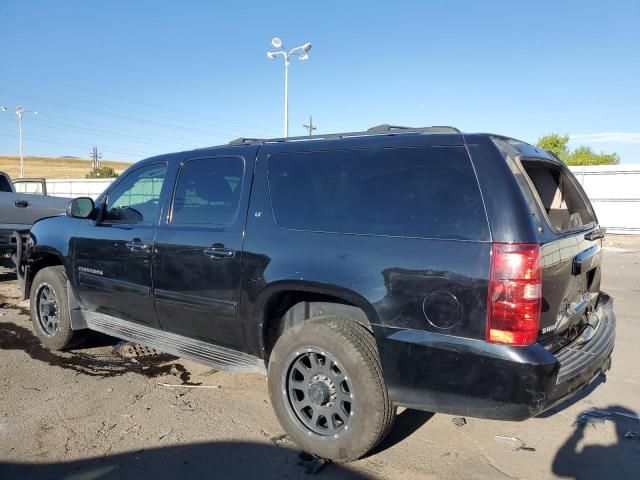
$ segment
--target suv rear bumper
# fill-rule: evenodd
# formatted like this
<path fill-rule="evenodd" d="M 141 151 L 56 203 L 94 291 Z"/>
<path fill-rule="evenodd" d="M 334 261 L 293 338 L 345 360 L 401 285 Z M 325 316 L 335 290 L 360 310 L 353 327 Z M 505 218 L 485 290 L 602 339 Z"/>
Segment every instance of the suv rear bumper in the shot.
<path fill-rule="evenodd" d="M 422 410 L 474 417 L 507 420 L 523 420 L 532 417 L 572 396 L 609 368 L 615 339 L 615 318 L 612 298 L 602 292 L 596 314 L 600 317 L 597 333 L 584 345 L 572 344 L 554 355 L 538 344 L 522 347 L 512 347 L 417 330 L 411 330 L 374 326 L 384 374 L 392 399 L 397 405 Z"/>

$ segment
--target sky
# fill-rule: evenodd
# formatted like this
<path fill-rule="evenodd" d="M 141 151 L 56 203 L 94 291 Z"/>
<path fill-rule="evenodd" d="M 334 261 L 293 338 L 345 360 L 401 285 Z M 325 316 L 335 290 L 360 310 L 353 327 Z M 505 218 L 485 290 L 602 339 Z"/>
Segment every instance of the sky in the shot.
<path fill-rule="evenodd" d="M 552 132 L 571 134 L 571 146 L 590 145 L 595 151 L 618 152 L 623 163 L 640 163 L 640 4 L 639 0 L 601 1 L 398 1 L 246 2 L 178 1 L 70 1 L 0 0 L 0 104 L 9 108 L 0 114 L 0 154 L 18 154 L 18 122 L 14 111 L 17 104 L 39 113 L 24 116 L 24 150 L 26 155 L 87 157 L 95 144 L 105 159 L 136 161 L 152 155 L 226 143 L 236 137 L 279 137 L 283 131 L 284 66 L 281 57 L 274 61 L 266 57 L 272 36 L 280 36 L 288 49 L 312 41 L 309 62 L 291 61 L 289 89 L 290 135 L 303 135 L 310 114 L 319 133 L 363 130 L 382 123 L 414 126 L 451 125 L 468 132 L 494 132 L 534 143 L 542 135 Z"/>

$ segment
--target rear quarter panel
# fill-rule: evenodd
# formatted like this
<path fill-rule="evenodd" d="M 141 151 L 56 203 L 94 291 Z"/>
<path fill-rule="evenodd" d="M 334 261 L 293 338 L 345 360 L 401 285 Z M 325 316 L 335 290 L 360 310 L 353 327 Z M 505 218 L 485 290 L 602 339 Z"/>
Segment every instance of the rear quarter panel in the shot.
<path fill-rule="evenodd" d="M 459 241 L 283 230 L 275 223 L 270 202 L 267 175 L 267 157 L 278 148 L 297 148 L 288 146 L 276 147 L 264 146 L 259 152 L 247 222 L 243 258 L 243 282 L 241 306 L 248 346 L 253 353 L 260 354 L 261 326 L 256 321 L 261 315 L 265 303 L 273 293 L 287 289 L 296 289 L 336 295 L 363 309 L 372 325 L 389 328 L 373 328 L 376 333 L 401 329 L 413 329 L 478 339 L 485 338 L 486 310 L 491 242 Z M 437 297 L 447 291 L 456 300 L 443 311 L 438 311 Z M 450 323 L 444 328 L 431 323 L 425 311 L 433 317 L 450 318 Z"/>

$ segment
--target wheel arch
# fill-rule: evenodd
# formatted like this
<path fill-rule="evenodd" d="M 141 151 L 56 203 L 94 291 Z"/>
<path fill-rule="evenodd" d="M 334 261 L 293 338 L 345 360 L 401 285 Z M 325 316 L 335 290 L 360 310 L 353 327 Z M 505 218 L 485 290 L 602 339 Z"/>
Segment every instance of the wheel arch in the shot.
<path fill-rule="evenodd" d="M 287 328 L 314 317 L 322 315 L 337 315 L 347 317 L 362 325 L 373 334 L 372 325 L 377 323 L 378 316 L 372 305 L 363 297 L 357 293 L 347 289 L 335 286 L 303 283 L 294 283 L 289 282 L 271 289 L 264 295 L 259 317 L 259 345 L 261 353 L 267 364 L 271 350 L 280 336 Z"/>
<path fill-rule="evenodd" d="M 24 281 L 25 282 L 24 289 L 24 295 L 25 299 L 30 298 L 30 291 L 33 280 L 38 272 L 44 268 L 55 266 L 65 266 L 64 257 L 59 252 L 46 250 L 44 251 L 30 252 L 30 259 Z"/>

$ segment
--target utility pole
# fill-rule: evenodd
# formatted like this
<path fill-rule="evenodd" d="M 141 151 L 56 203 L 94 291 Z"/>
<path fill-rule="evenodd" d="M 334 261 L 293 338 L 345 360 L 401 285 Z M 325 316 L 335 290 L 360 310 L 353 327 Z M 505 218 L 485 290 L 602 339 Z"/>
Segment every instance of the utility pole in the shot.
<path fill-rule="evenodd" d="M 309 138 L 313 136 L 313 131 L 317 129 L 318 128 L 313 125 L 312 117 L 313 116 L 309 115 L 309 122 L 307 126 L 307 124 L 303 124 L 303 128 L 304 127 L 308 130 L 309 134 Z"/>
<path fill-rule="evenodd" d="M 95 145 L 90 153 L 90 157 L 92 161 L 92 169 L 97 169 L 101 167 L 101 164 L 102 154 L 98 152 L 98 149 Z"/>

